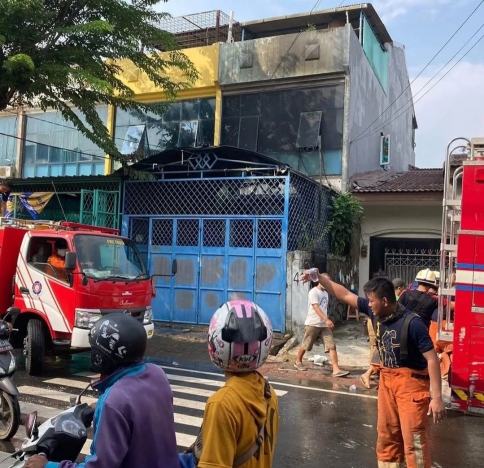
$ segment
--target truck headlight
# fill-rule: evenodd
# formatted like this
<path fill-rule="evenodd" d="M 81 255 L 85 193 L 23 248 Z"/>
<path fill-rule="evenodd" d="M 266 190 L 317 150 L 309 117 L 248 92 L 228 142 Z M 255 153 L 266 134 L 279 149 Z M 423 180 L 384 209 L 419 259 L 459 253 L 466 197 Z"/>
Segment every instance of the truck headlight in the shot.
<path fill-rule="evenodd" d="M 153 318 L 153 312 L 152 307 L 147 307 L 145 311 L 143 322 L 144 325 L 151 323 Z"/>
<path fill-rule="evenodd" d="M 75 314 L 76 312 L 75 326 L 79 328 L 87 329 L 91 329 L 96 321 L 101 317 L 101 312 L 95 312 L 88 310 L 76 309 Z"/>

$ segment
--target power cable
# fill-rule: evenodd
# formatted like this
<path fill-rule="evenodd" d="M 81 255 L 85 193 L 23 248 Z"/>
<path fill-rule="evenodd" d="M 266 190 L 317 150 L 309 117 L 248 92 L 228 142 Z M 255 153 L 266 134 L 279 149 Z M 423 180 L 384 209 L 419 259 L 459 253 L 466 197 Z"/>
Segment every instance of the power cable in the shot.
<path fill-rule="evenodd" d="M 479 44 L 482 39 L 484 39 L 484 35 L 482 35 L 476 42 L 457 62 L 432 86 L 413 104 L 416 104 L 422 99 L 456 67 L 475 47 Z M 385 126 L 388 125 L 398 118 L 405 114 L 408 108 L 403 110 L 403 112 L 398 115 L 387 123 Z M 383 127 L 382 127 L 360 138 L 361 139 L 365 138 L 381 131 Z M 400 110 L 405 106 L 404 104 Z M 409 100 L 406 105 L 410 102 Z M 358 140 L 353 140 L 354 142 Z M 394 115 L 397 113 L 393 114 Z"/>
<path fill-rule="evenodd" d="M 76 152 L 77 153 L 82 153 L 83 155 L 90 156 L 94 158 L 102 159 L 107 160 L 112 158 L 105 156 L 95 155 L 91 153 L 82 152 L 69 149 L 50 145 L 44 145 L 41 143 L 25 138 L 20 137 L 2 132 L 0 132 L 0 135 L 13 138 L 22 141 L 36 144 L 40 144 L 43 146 L 69 152 L 72 153 Z"/>
<path fill-rule="evenodd" d="M 481 0 L 477 6 L 457 29 L 447 41 L 424 67 L 412 81 L 378 117 L 356 137 L 354 141 L 358 139 L 376 123 L 385 113 L 389 109 L 394 105 L 397 101 L 411 86 L 415 81 L 430 65 L 435 59 L 449 43 L 456 35 L 480 7 L 484 2 L 484 0 Z"/>

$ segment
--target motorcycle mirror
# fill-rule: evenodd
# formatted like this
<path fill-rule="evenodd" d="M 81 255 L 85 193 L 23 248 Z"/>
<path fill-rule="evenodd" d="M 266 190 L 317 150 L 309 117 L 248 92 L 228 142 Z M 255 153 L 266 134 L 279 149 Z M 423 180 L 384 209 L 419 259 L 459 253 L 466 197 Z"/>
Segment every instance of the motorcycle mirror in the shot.
<path fill-rule="evenodd" d="M 29 438 L 32 437 L 34 431 L 36 427 L 37 417 L 38 413 L 35 411 L 33 412 L 28 414 L 28 415 L 25 422 L 25 427 L 26 433 Z"/>

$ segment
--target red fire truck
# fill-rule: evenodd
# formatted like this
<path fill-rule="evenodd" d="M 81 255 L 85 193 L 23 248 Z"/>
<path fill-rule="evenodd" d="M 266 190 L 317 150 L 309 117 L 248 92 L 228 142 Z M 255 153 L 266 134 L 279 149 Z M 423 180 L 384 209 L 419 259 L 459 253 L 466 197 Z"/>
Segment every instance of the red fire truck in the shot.
<path fill-rule="evenodd" d="M 136 246 L 132 240 L 119 236 L 117 230 L 66 222 L 31 221 L 2 218 L 0 224 L 0 315 L 13 309 L 15 319 L 11 339 L 13 345 L 19 348 L 23 346 L 28 374 L 35 375 L 41 374 L 45 354 L 50 352 L 56 355 L 89 349 L 88 333 L 94 322 L 104 315 L 114 312 L 127 312 L 142 322 L 150 339 L 153 334 L 152 312 L 151 303 L 153 292 L 152 282 Z M 56 243 L 65 247 L 64 265 L 60 268 L 48 259 L 56 255 Z"/>
<path fill-rule="evenodd" d="M 437 344 L 443 353 L 451 354 L 451 366 L 447 377 L 452 391 L 451 407 L 468 412 L 484 414 L 484 138 L 467 139 L 457 138 L 449 143 L 445 165 L 445 181 L 443 207 L 443 224 L 441 246 L 441 287 L 439 293 L 439 315 L 437 331 Z M 447 305 L 455 301 L 454 312 Z"/>

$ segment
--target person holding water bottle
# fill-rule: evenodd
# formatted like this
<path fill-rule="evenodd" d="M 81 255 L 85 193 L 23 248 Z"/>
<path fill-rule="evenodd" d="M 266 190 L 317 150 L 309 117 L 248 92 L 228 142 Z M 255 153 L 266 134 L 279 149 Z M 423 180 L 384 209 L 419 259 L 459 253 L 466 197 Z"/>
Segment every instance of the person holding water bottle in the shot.
<path fill-rule="evenodd" d="M 329 318 L 327 314 L 327 310 L 329 295 L 314 274 L 311 278 L 312 282 L 317 285 L 309 291 L 308 310 L 308 314 L 305 323 L 305 333 L 294 367 L 301 371 L 306 371 L 307 369 L 302 362 L 303 357 L 306 351 L 311 351 L 317 339 L 322 339 L 325 347 L 325 352 L 328 353 L 333 367 L 333 377 L 344 377 L 348 375 L 349 371 L 344 371 L 339 368 L 335 342 L 332 331 L 334 328 L 334 324 Z M 329 275 L 324 274 L 326 278 L 330 279 Z"/>

